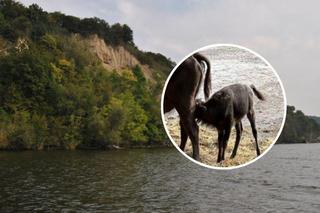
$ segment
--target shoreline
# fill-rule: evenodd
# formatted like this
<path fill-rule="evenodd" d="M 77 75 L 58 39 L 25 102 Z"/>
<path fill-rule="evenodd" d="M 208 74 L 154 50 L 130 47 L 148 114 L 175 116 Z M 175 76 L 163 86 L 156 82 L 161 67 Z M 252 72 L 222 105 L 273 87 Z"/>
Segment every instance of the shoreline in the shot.
<path fill-rule="evenodd" d="M 127 146 L 123 147 L 114 145 L 110 145 L 109 147 L 105 148 L 89 147 L 85 147 L 72 149 L 68 149 L 61 147 L 55 147 L 39 149 L 25 149 L 27 148 L 22 149 L 2 148 L 0 148 L 0 152 L 16 152 L 31 151 L 35 151 L 39 152 L 44 151 L 44 152 L 57 151 L 106 151 L 121 150 L 142 149 L 147 149 L 168 148 L 175 148 L 173 144 L 169 141 L 166 141 L 161 144 L 144 145 L 146 146 L 141 145 L 133 146 Z M 273 144 L 276 145 L 282 145 L 303 144 L 320 144 L 320 142 L 280 142 L 282 143 L 277 142 Z M 188 139 L 188 143 L 192 143 Z M 230 146 L 231 142 L 227 144 Z M 246 132 L 246 134 L 251 134 L 247 132 Z"/>
<path fill-rule="evenodd" d="M 71 149 L 67 149 L 63 147 L 56 147 L 37 149 L 29 149 L 25 148 L 21 149 L 5 148 L 0 148 L 0 152 L 14 152 L 33 151 L 37 151 L 41 152 L 42 151 L 46 152 L 55 151 L 104 151 L 121 150 L 140 149 L 144 149 L 163 148 L 172 148 L 174 147 L 171 142 L 167 141 L 168 142 L 164 142 L 161 144 L 156 144 L 148 145 L 142 146 L 144 145 L 130 146 L 125 146 L 123 147 L 115 145 L 109 145 L 111 146 L 105 148 L 89 147 L 84 147 Z"/>

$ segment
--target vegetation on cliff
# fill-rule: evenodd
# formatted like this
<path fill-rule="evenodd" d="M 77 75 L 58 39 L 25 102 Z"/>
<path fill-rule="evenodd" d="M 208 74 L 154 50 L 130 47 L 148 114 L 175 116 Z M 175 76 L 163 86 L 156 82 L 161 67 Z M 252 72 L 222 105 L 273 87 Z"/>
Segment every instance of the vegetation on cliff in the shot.
<path fill-rule="evenodd" d="M 0 132 L 0 148 L 7 149 L 40 149 L 54 147 L 69 149 L 85 147 L 96 148 L 106 148 L 114 146 L 138 146 L 161 142 L 166 138 L 161 123 L 158 98 L 164 78 L 174 65 L 172 61 L 159 54 L 142 52 L 135 46 L 131 29 L 126 25 L 115 24 L 111 26 L 103 20 L 96 18 L 86 18 L 82 19 L 57 12 L 51 13 L 45 12 L 38 6 L 34 4 L 28 7 L 11 0 L 0 0 Z M 145 77 L 139 65 L 123 68 L 121 73 L 111 70 L 107 70 L 97 56 L 89 51 L 88 42 L 76 38 L 75 34 L 85 37 L 95 34 L 109 45 L 116 47 L 121 46 L 125 48 L 137 58 L 141 64 L 148 65 L 154 74 L 155 83 L 149 82 Z"/>
<path fill-rule="evenodd" d="M 319 124 L 320 126 L 320 117 L 316 116 L 310 116 L 308 117 L 316 121 L 318 125 Z"/>
<path fill-rule="evenodd" d="M 288 106 L 287 109 L 287 115 L 285 124 L 281 135 L 279 139 L 278 138 L 278 143 L 303 143 L 320 142 L 320 125 L 313 119 L 305 115 L 304 114 L 301 110 L 296 110 L 294 106 Z"/>

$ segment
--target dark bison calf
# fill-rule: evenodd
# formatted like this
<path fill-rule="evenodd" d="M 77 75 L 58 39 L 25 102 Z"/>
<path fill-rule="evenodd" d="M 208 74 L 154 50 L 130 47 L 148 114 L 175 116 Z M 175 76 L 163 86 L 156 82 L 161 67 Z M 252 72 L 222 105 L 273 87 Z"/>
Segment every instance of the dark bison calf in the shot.
<path fill-rule="evenodd" d="M 205 102 L 198 102 L 196 108 L 195 113 L 195 117 L 197 120 L 209 125 L 216 127 L 218 131 L 218 149 L 219 147 L 217 163 L 225 159 L 224 158 L 225 152 L 230 134 L 231 128 L 235 123 L 236 133 L 236 140 L 234 148 L 231 157 L 233 159 L 236 155 L 241 136 L 243 130 L 241 120 L 246 114 L 250 122 L 252 130 L 253 135 L 255 139 L 256 149 L 257 156 L 260 155 L 260 150 L 258 145 L 256 125 L 255 124 L 255 114 L 253 106 L 253 93 L 261 100 L 265 99 L 261 93 L 256 89 L 254 85 L 249 86 L 241 84 L 235 84 L 226 87 L 215 93 Z"/>

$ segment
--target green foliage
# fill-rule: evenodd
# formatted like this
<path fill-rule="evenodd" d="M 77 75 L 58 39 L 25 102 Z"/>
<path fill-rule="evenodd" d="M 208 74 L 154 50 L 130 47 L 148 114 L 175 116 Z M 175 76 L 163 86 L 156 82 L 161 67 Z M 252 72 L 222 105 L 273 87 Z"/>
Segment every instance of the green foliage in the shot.
<path fill-rule="evenodd" d="M 5 19 L 3 14 L 0 12 L 0 27 L 2 27 L 5 23 Z M 1 28 L 0 29 L 1 31 Z"/>
<path fill-rule="evenodd" d="M 82 141 L 82 137 L 83 137 L 81 133 L 83 123 L 82 120 L 84 118 L 71 114 L 73 115 L 67 116 L 65 118 L 65 124 L 63 130 L 63 135 L 61 139 L 61 142 L 64 147 L 68 149 L 75 149 Z"/>
<path fill-rule="evenodd" d="M 46 117 L 34 114 L 32 115 L 27 111 L 20 111 L 11 115 L 9 120 L 5 122 L 6 124 L 2 130 L 5 134 L 5 136 L 0 142 L 1 144 L 6 143 L 6 148 L 13 149 L 42 149 L 44 144 L 46 143 L 47 137 L 47 122 Z"/>
<path fill-rule="evenodd" d="M 156 80 L 164 79 L 170 72 L 175 65 L 175 63 L 161 54 L 159 53 L 145 52 L 141 51 L 134 45 L 125 45 L 126 49 L 132 54 L 143 64 L 149 65 L 153 70 L 157 70 L 158 72 L 153 76 L 156 77 L 160 77 Z"/>
<path fill-rule="evenodd" d="M 32 28 L 32 25 L 28 18 L 24 16 L 19 16 L 12 21 L 11 25 L 15 31 L 16 36 L 19 37 L 29 36 L 31 32 Z"/>
<path fill-rule="evenodd" d="M 41 39 L 40 42 L 44 47 L 45 48 L 49 49 L 50 50 L 56 50 L 57 46 L 57 43 L 55 37 L 49 34 L 45 34 Z"/>
<path fill-rule="evenodd" d="M 45 54 L 38 52 L 36 48 L 29 48 L 31 49 L 21 52 L 14 52 L 0 59 L 0 90 L 1 94 L 0 103 L 7 111 L 14 111 L 13 105 L 19 107 L 26 109 L 36 108 L 41 109 L 41 104 L 46 96 L 47 90 L 50 86 L 51 80 L 49 61 Z"/>
<path fill-rule="evenodd" d="M 110 27 L 108 23 L 101 19 L 97 18 L 87 18 L 81 19 L 77 17 L 62 14 L 57 12 L 53 13 L 48 13 L 42 10 L 38 5 L 34 4 L 31 5 L 27 8 L 15 1 L 11 0 L 0 0 L 0 21 L 1 35 L 11 41 L 15 41 L 19 37 L 25 37 L 31 35 L 31 39 L 37 40 L 47 33 L 58 32 L 78 33 L 81 35 L 86 36 L 96 34 L 107 41 L 109 43 L 113 45 L 126 44 L 133 44 L 132 30 L 127 25 L 115 24 Z"/>
<path fill-rule="evenodd" d="M 122 107 L 124 108 L 125 122 L 124 128 L 122 132 L 122 138 L 126 141 L 142 142 L 146 142 L 147 138 L 145 134 L 147 130 L 146 128 L 146 124 L 148 120 L 146 113 L 142 107 L 138 104 L 133 95 L 129 92 L 128 92 L 121 95 L 120 99 L 122 103 Z"/>
<path fill-rule="evenodd" d="M 298 110 L 296 110 L 294 106 L 288 106 L 287 109 L 287 115 L 285 124 L 281 135 L 278 141 L 278 143 L 297 143 L 316 142 L 317 138 L 320 134 L 320 126 L 316 121 L 309 117 L 305 115 L 302 111 Z"/>
<path fill-rule="evenodd" d="M 1 12 L 6 18 L 11 20 L 17 18 L 17 17 L 26 15 L 26 8 L 20 3 L 15 1 L 9 0 L 1 0 L 0 3 L 0 10 Z"/>
<path fill-rule="evenodd" d="M 28 8 L 17 2 L 12 0 L 0 0 L 0 35 L 12 42 L 13 42 L 22 37 L 29 37 L 34 41 L 42 40 L 45 45 L 49 45 L 48 48 L 53 48 L 49 46 L 54 44 L 54 39 L 47 36 L 51 34 L 68 35 L 64 38 L 70 39 L 70 34 L 75 33 L 84 36 L 89 36 L 95 34 L 104 39 L 107 44 L 115 46 L 120 45 L 124 46 L 129 51 L 143 64 L 149 65 L 154 70 L 159 71 L 153 75 L 158 81 L 168 75 L 174 64 L 171 60 L 160 54 L 156 54 L 151 52 L 144 52 L 139 50 L 135 45 L 133 39 L 133 33 L 129 26 L 125 24 L 121 24 L 117 23 L 110 26 L 107 22 L 96 17 L 90 18 L 85 18 L 81 19 L 77 17 L 66 15 L 59 12 L 49 13 L 45 12 L 38 5 L 34 4 L 30 5 Z M 79 49 L 70 48 L 80 55 L 87 52 Z M 62 44 L 68 48 L 69 43 L 63 40 Z M 82 57 L 84 60 L 86 57 Z"/>
<path fill-rule="evenodd" d="M 127 25 L 116 24 L 111 26 L 106 22 L 98 18 L 86 18 L 82 19 L 57 12 L 53 13 L 48 13 L 42 10 L 38 5 L 34 4 L 27 8 L 17 2 L 10 0 L 0 0 L 0 43 L 1 49 L 5 49 L 5 54 L 0 54 L 0 149 L 46 149 L 55 148 L 74 149 L 79 147 L 102 148 L 107 148 L 114 145 L 121 146 L 140 146 L 163 141 L 165 137 L 160 118 L 159 102 L 158 98 L 164 77 L 172 67 L 173 63 L 160 54 L 146 53 L 140 51 L 134 46 L 132 31 Z M 157 83 L 150 83 L 145 77 L 140 67 L 129 68 L 120 74 L 114 71 L 106 70 L 100 63 L 99 59 L 89 51 L 89 45 L 86 40 L 80 37 L 96 34 L 112 45 L 121 45 L 130 50 L 137 58 L 157 72 L 153 75 Z"/>
<path fill-rule="evenodd" d="M 310 118 L 316 121 L 316 123 L 320 125 L 320 117 L 316 116 L 309 116 Z"/>

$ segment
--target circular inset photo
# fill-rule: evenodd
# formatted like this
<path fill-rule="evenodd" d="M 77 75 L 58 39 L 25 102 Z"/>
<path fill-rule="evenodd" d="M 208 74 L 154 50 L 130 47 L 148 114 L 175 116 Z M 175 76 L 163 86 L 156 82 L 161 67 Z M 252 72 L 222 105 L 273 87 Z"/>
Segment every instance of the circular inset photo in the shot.
<path fill-rule="evenodd" d="M 284 88 L 278 75 L 271 65 L 261 56 L 251 50 L 237 45 L 223 44 L 203 47 L 185 57 L 172 71 L 165 84 L 162 95 L 161 106 L 162 120 L 166 131 L 173 145 L 186 157 L 196 163 L 209 168 L 220 169 L 232 169 L 247 165 L 258 159 L 269 151 L 280 135 L 285 121 L 286 111 L 286 100 Z"/>

